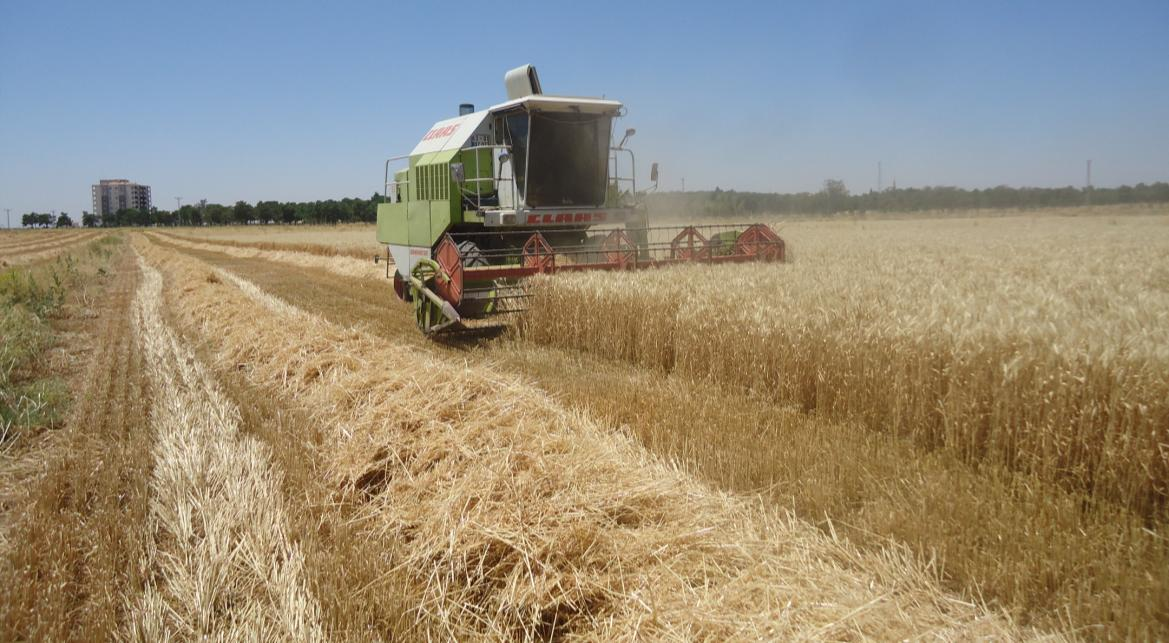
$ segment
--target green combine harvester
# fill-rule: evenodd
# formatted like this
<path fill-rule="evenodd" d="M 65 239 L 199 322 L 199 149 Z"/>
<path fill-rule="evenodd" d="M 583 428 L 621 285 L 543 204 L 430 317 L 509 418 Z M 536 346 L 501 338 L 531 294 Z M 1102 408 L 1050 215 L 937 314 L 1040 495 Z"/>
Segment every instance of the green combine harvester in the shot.
<path fill-rule="evenodd" d="M 523 311 L 523 278 L 534 274 L 592 270 L 631 270 L 688 262 L 784 261 L 784 242 L 766 225 L 651 227 L 637 186 L 635 156 L 624 144 L 636 131 L 627 129 L 617 145 L 612 144 L 614 119 L 625 115 L 623 104 L 609 99 L 543 95 L 535 67 L 526 64 L 505 74 L 508 101 L 478 112 L 469 104 L 459 105 L 459 116 L 435 123 L 409 154 L 385 161 L 385 200 L 377 207 L 377 239 L 386 246 L 387 277 L 392 266 L 395 294 L 413 304 L 419 329 L 430 335 L 486 328 L 467 321 Z M 651 166 L 650 180 L 657 189 L 657 163 Z"/>

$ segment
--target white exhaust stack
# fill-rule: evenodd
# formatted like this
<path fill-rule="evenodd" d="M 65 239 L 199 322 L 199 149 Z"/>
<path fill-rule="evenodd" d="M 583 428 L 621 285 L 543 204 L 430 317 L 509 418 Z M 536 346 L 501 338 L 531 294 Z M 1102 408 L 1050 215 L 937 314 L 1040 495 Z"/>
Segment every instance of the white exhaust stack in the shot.
<path fill-rule="evenodd" d="M 536 69 L 532 64 L 527 64 L 508 71 L 505 75 L 505 86 L 509 100 L 521 98 L 532 95 L 543 94 Z"/>

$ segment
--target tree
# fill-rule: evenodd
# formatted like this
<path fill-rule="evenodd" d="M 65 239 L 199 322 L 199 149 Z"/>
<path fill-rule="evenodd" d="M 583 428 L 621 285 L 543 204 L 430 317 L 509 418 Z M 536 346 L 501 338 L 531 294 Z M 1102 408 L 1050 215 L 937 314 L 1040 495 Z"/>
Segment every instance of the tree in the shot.
<path fill-rule="evenodd" d="M 57 218 L 55 224 L 56 228 L 69 227 L 74 227 L 74 223 L 68 213 L 62 212 Z"/>
<path fill-rule="evenodd" d="M 264 224 L 272 223 L 276 223 L 280 221 L 282 212 L 280 204 L 275 201 L 259 201 L 255 208 L 255 218 L 260 222 Z"/>
<path fill-rule="evenodd" d="M 86 211 L 83 211 L 82 220 L 82 226 L 88 228 L 92 228 L 96 226 L 98 222 L 96 216 Z"/>
<path fill-rule="evenodd" d="M 228 222 L 229 211 L 227 207 L 217 204 L 207 204 L 204 209 L 204 220 L 212 225 L 222 225 Z"/>
<path fill-rule="evenodd" d="M 826 212 L 836 212 L 840 210 L 845 209 L 847 200 L 849 196 L 849 192 L 843 181 L 838 179 L 829 179 L 824 182 L 824 186 L 822 192 L 826 198 Z"/>
<path fill-rule="evenodd" d="M 239 224 L 247 224 L 252 220 L 254 213 L 254 207 L 243 200 L 236 202 L 232 210 L 232 216 L 235 222 Z"/>
<path fill-rule="evenodd" d="M 200 225 L 202 221 L 201 212 L 194 206 L 189 204 L 181 206 L 177 212 L 177 225 Z"/>

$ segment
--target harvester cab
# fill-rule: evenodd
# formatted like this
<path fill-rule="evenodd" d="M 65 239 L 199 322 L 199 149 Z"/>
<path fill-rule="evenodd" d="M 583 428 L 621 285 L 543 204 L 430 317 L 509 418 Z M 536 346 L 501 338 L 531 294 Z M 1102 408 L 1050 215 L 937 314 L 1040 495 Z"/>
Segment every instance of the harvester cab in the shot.
<path fill-rule="evenodd" d="M 526 293 L 521 279 L 530 275 L 568 271 L 636 269 L 682 262 L 783 261 L 785 244 L 768 226 L 689 226 L 681 228 L 651 228 L 636 182 L 636 158 L 626 144 L 636 130 L 626 129 L 619 143 L 612 145 L 614 121 L 626 113 L 622 103 L 610 99 L 545 95 L 534 67 L 526 64 L 505 74 L 508 101 L 477 112 L 471 104 L 460 105 L 458 116 L 435 123 L 409 154 L 385 161 L 384 202 L 377 207 L 377 239 L 387 247 L 387 277 L 392 268 L 397 297 L 413 304 L 418 325 L 426 335 L 476 328 L 469 320 L 522 311 Z M 656 188 L 657 163 L 650 174 Z"/>

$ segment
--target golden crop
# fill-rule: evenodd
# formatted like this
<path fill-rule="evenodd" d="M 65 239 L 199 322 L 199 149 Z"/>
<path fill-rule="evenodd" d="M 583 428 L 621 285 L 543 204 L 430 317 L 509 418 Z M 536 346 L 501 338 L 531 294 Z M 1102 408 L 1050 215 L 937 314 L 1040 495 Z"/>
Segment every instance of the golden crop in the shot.
<path fill-rule="evenodd" d="M 1129 218 L 1122 227 L 1105 218 L 1052 217 L 987 220 L 819 223 L 782 230 L 797 257 L 786 265 L 688 266 L 637 274 L 599 273 L 541 280 L 521 331 L 529 339 L 745 388 L 754 393 L 830 417 L 858 420 L 871 429 L 913 438 L 919 444 L 953 451 L 972 462 L 990 461 L 1122 503 L 1146 515 L 1163 510 L 1169 477 L 1169 226 L 1164 216 Z"/>

